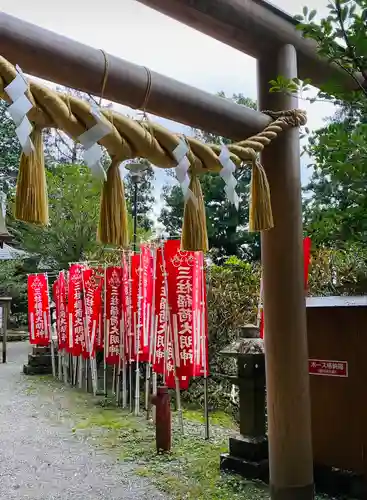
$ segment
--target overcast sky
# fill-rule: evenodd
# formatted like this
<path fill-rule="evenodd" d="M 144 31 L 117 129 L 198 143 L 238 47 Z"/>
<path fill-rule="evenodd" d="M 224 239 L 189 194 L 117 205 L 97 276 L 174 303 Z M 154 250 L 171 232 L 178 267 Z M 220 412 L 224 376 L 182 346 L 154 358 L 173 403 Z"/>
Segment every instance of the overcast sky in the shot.
<path fill-rule="evenodd" d="M 62 2 L 51 2 L 47 0 L 16 0 L 7 2 L 3 11 L 10 14 L 99 49 L 103 48 L 106 52 L 144 66 L 181 81 L 213 93 L 223 90 L 227 95 L 242 93 L 246 96 L 256 99 L 256 68 L 254 59 L 242 53 L 144 6 L 133 0 L 62 0 Z M 300 106 L 308 111 L 308 125 L 311 130 L 322 126 L 324 118 L 334 113 L 333 106 L 323 103 L 310 104 L 302 100 Z M 321 15 L 326 9 L 327 0 L 274 0 L 272 4 L 293 15 L 300 13 L 306 2 L 309 9 L 317 8 Z M 157 197 L 166 178 L 163 171 L 156 175 L 156 193 Z M 164 123 L 174 130 L 181 130 L 178 124 Z M 302 172 L 303 182 L 308 178 L 308 173 L 304 167 Z"/>

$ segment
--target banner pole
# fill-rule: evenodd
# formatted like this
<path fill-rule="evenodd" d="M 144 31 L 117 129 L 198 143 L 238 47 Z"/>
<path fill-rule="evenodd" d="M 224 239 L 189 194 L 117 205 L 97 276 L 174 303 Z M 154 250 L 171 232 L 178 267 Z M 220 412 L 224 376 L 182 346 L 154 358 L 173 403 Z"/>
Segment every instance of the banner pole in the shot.
<path fill-rule="evenodd" d="M 61 377 L 61 381 L 63 381 L 66 386 L 67 382 L 67 377 L 65 357 L 65 350 L 64 348 L 61 352 L 61 366 L 62 370 Z"/>
<path fill-rule="evenodd" d="M 63 372 L 64 382 L 66 386 L 69 382 L 70 372 L 70 357 L 66 345 L 68 348 L 70 343 L 69 324 L 69 309 L 68 305 L 69 299 L 69 295 L 68 290 L 69 292 L 68 277 L 68 272 L 66 271 L 64 275 L 65 280 L 64 283 L 65 288 L 64 301 L 65 312 L 66 322 L 67 327 L 66 328 L 66 337 L 65 344 L 63 352 Z"/>
<path fill-rule="evenodd" d="M 208 381 L 207 374 L 208 370 L 207 363 L 207 355 L 206 348 L 207 344 L 206 340 L 206 333 L 207 335 L 206 326 L 207 302 L 205 295 L 207 289 L 205 279 L 208 279 L 209 269 L 205 275 L 204 266 L 204 254 L 203 257 L 203 264 L 201 268 L 201 280 L 202 288 L 201 292 L 202 312 L 201 316 L 202 326 L 201 330 L 202 334 L 202 349 L 203 357 L 204 379 L 204 409 L 205 431 L 205 440 L 210 440 L 210 424 L 209 419 L 208 396 Z"/>
<path fill-rule="evenodd" d="M 116 365 L 113 365 L 113 369 L 112 384 L 111 389 L 112 387 L 112 395 L 114 395 L 118 397 L 117 395 L 116 386 Z"/>
<path fill-rule="evenodd" d="M 150 382 L 152 370 L 152 365 L 153 349 L 156 343 L 155 336 L 155 312 L 156 290 L 156 274 L 157 254 L 156 247 L 157 246 L 153 245 L 153 275 L 152 306 L 151 310 L 150 331 L 150 335 L 149 356 L 147 366 L 146 380 L 145 397 L 146 415 L 146 419 L 149 420 L 150 410 L 150 402 L 149 398 L 150 392 Z"/>
<path fill-rule="evenodd" d="M 153 329 L 152 333 L 153 335 L 153 346 L 152 369 L 152 392 L 153 396 L 157 396 L 157 373 L 155 373 L 154 368 L 156 360 L 156 352 L 157 338 L 158 322 L 158 318 L 154 313 L 153 320 Z M 153 405 L 152 410 L 152 417 L 154 424 L 156 421 L 156 405 Z M 154 312 L 155 310 L 155 304 L 154 306 Z"/>
<path fill-rule="evenodd" d="M 152 381 L 152 393 L 154 396 L 157 395 L 157 373 L 153 372 Z M 156 406 L 154 405 L 152 409 L 152 419 L 155 424 L 156 422 Z"/>
<path fill-rule="evenodd" d="M 84 372 L 85 380 L 85 389 L 87 393 L 89 388 L 88 379 L 88 367 L 90 370 L 91 366 L 89 362 L 90 360 L 89 356 L 88 358 L 84 359 L 84 366 L 85 374 Z"/>
<path fill-rule="evenodd" d="M 72 362 L 73 374 L 72 385 L 75 386 L 77 385 L 77 357 L 73 355 L 72 356 Z"/>
<path fill-rule="evenodd" d="M 62 355 L 60 350 L 58 348 L 58 378 L 61 382 L 62 380 Z"/>
<path fill-rule="evenodd" d="M 122 341 L 123 352 L 122 353 L 122 407 L 125 409 L 127 406 L 127 369 L 128 363 L 129 347 L 127 344 L 128 340 L 130 337 L 130 320 L 129 322 L 130 314 L 130 292 L 129 269 L 129 258 L 126 259 L 125 251 L 123 251 L 123 265 L 122 270 L 123 288 L 123 292 L 125 296 L 125 311 L 122 306 L 122 318 L 123 322 L 122 335 L 123 336 Z M 126 289 L 126 275 L 127 277 L 127 290 Z M 127 267 L 127 273 L 125 272 Z"/>
<path fill-rule="evenodd" d="M 126 409 L 127 405 L 127 368 L 126 357 L 124 353 L 124 357 L 122 361 L 122 408 Z"/>
<path fill-rule="evenodd" d="M 73 384 L 73 358 L 71 353 L 69 351 L 68 356 L 68 364 L 67 366 L 68 372 L 67 374 L 68 384 L 72 386 Z"/>
<path fill-rule="evenodd" d="M 88 389 L 88 363 L 90 368 L 92 387 L 94 397 L 97 393 L 98 376 L 97 371 L 95 353 L 95 348 L 94 350 L 95 343 L 96 331 L 97 327 L 96 320 L 93 320 L 92 327 L 91 338 L 89 335 L 89 323 L 90 325 L 89 316 L 89 311 L 87 305 L 85 287 L 84 275 L 82 273 L 83 296 L 85 300 L 85 332 L 86 346 L 88 357 L 86 360 L 86 379 L 87 391 Z M 97 287 L 97 281 L 95 281 L 96 285 Z"/>
<path fill-rule="evenodd" d="M 164 272 L 164 279 L 166 295 L 167 299 L 168 319 L 168 325 L 169 337 L 174 355 L 173 356 L 173 369 L 175 382 L 175 386 L 177 409 L 181 433 L 184 434 L 183 411 L 182 413 L 181 398 L 180 391 L 179 380 L 177 376 L 176 363 L 176 358 L 175 351 L 176 351 L 174 338 L 174 334 L 172 326 L 170 310 L 169 301 L 168 286 L 167 271 L 164 252 L 164 246 L 162 249 L 162 260 Z M 168 344 L 167 346 L 167 352 L 168 350 Z"/>
<path fill-rule="evenodd" d="M 121 381 L 123 376 L 122 374 L 123 364 L 122 359 L 124 355 L 123 340 L 124 329 L 123 325 L 124 325 L 123 317 L 124 311 L 123 312 L 122 302 L 121 304 L 121 308 L 120 329 L 120 337 L 119 342 L 120 340 L 119 349 L 119 357 L 117 377 L 116 403 L 118 407 L 119 405 L 120 407 L 121 397 Z M 121 279 L 122 277 L 122 272 L 121 274 Z"/>
<path fill-rule="evenodd" d="M 145 400 L 144 404 L 146 413 L 146 419 L 149 420 L 149 405 L 150 385 L 150 366 L 149 362 L 146 363 L 145 378 Z"/>
<path fill-rule="evenodd" d="M 106 305 L 107 299 L 107 267 L 108 266 L 104 265 L 104 320 L 104 345 L 103 354 L 104 352 L 103 360 L 104 364 L 103 365 L 103 372 L 104 394 L 106 399 L 108 394 L 107 383 L 107 364 L 106 362 L 108 346 L 108 338 L 109 336 L 107 330 L 108 326 L 107 315 L 107 303 Z"/>
<path fill-rule="evenodd" d="M 76 386 L 77 366 L 77 358 L 73 354 L 74 342 L 73 333 L 74 335 L 73 328 L 73 316 L 70 310 L 70 270 L 68 276 L 68 302 L 69 306 L 68 309 L 69 331 L 69 341 L 70 353 L 69 357 L 70 377 L 70 382 L 72 386 Z"/>
<path fill-rule="evenodd" d="M 90 363 L 92 387 L 93 394 L 95 397 L 98 391 L 98 375 L 96 361 L 95 341 L 96 335 L 97 325 L 96 320 L 93 320 L 92 331 L 92 337 L 90 343 L 90 347 L 91 351 L 90 356 Z"/>
<path fill-rule="evenodd" d="M 47 314 L 48 327 L 47 328 L 49 334 L 51 351 L 51 352 L 52 374 L 55 379 L 56 377 L 55 354 L 54 347 L 52 331 L 51 319 L 50 302 L 51 304 L 50 297 L 50 291 L 48 275 L 49 274 L 45 273 L 47 286 L 48 307 Z"/>
<path fill-rule="evenodd" d="M 78 385 L 79 389 L 82 389 L 83 387 L 83 358 L 81 354 L 80 354 L 78 358 Z"/>
<path fill-rule="evenodd" d="M 121 313 L 120 322 L 119 355 L 118 369 L 117 384 L 117 395 L 116 400 L 118 406 L 126 407 L 124 405 L 125 396 L 124 395 L 124 381 L 126 385 L 126 373 L 124 376 L 125 365 L 124 361 L 125 357 L 125 326 L 124 305 L 122 299 L 125 290 L 124 273 L 124 259 L 122 259 L 121 266 L 120 304 Z M 124 253 L 121 254 L 124 255 Z"/>
<path fill-rule="evenodd" d="M 141 299 L 142 291 L 142 253 L 140 253 L 138 281 L 138 314 L 136 332 L 136 361 L 135 384 L 135 416 L 139 416 L 140 402 L 140 368 L 139 364 L 140 350 L 140 338 L 142 327 L 142 314 L 141 307 L 142 303 Z"/>
<path fill-rule="evenodd" d="M 55 355 L 54 342 L 52 338 L 51 339 L 50 341 L 51 345 L 51 355 L 52 371 L 53 377 L 56 378 L 56 370 Z"/>
<path fill-rule="evenodd" d="M 58 284 L 57 289 L 58 292 L 55 298 L 55 314 L 56 320 L 55 322 L 56 336 L 58 340 L 58 351 L 57 355 L 58 359 L 58 380 L 62 382 L 63 376 L 62 369 L 63 371 L 62 362 L 62 350 L 60 349 L 60 345 L 59 341 L 60 337 L 60 323 L 59 325 L 60 317 L 60 291 L 59 286 Z M 59 274 L 56 279 L 58 280 L 59 278 Z M 56 304 L 58 304 L 57 306 L 56 308 Z"/>
<path fill-rule="evenodd" d="M 84 269 L 82 269 L 81 272 L 82 290 L 82 294 L 84 306 L 84 312 L 85 310 L 83 325 L 84 323 L 84 336 L 85 348 L 87 352 L 88 358 L 90 355 L 90 350 L 89 327 L 89 319 L 87 299 L 85 291 L 84 273 Z M 84 368 L 85 375 L 85 389 L 88 393 L 88 359 L 84 360 L 81 354 L 82 373 Z"/>
<path fill-rule="evenodd" d="M 131 414 L 133 411 L 133 390 L 132 383 L 133 379 L 132 364 L 132 334 L 135 335 L 135 322 L 132 316 L 132 255 L 133 254 L 129 253 L 129 296 L 130 296 L 129 301 L 129 307 L 128 311 L 129 321 L 128 331 L 129 335 L 128 339 L 129 341 L 129 410 Z"/>

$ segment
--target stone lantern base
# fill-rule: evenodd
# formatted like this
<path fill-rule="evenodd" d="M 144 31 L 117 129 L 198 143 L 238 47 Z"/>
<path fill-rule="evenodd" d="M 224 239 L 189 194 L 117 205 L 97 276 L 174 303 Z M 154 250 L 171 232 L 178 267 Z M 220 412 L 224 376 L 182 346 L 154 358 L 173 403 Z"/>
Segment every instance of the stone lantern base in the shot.
<path fill-rule="evenodd" d="M 247 325 L 243 327 L 246 338 L 240 338 L 220 352 L 224 356 L 235 358 L 237 362 L 237 377 L 230 377 L 238 387 L 239 391 L 240 419 L 240 436 L 229 438 L 229 453 L 222 454 L 220 458 L 220 470 L 236 472 L 248 479 L 256 479 L 267 482 L 269 477 L 268 466 L 268 443 L 266 435 L 265 402 L 265 362 L 263 341 L 259 337 L 259 328 L 253 325 Z"/>
<path fill-rule="evenodd" d="M 223 453 L 220 457 L 220 469 L 224 471 L 235 472 L 247 479 L 255 479 L 263 481 L 267 483 L 269 475 L 268 462 L 268 440 L 264 437 L 249 437 L 242 436 L 229 439 L 229 453 Z"/>

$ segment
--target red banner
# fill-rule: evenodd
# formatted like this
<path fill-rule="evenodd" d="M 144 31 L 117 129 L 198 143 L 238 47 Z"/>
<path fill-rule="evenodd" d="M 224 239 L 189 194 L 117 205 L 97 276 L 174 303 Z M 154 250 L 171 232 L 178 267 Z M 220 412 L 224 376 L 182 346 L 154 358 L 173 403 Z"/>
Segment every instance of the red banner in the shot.
<path fill-rule="evenodd" d="M 130 359 L 129 358 L 129 338 L 131 317 L 130 304 L 131 293 L 130 292 L 130 272 L 129 259 L 125 252 L 124 252 L 122 256 L 122 286 L 121 290 L 122 312 L 123 325 L 124 345 L 124 355 L 126 360 Z"/>
<path fill-rule="evenodd" d="M 311 255 L 311 237 L 306 237 L 303 241 L 303 254 L 304 260 L 303 264 L 304 274 L 304 288 L 306 292 L 308 288 L 309 270 Z M 264 339 L 264 315 L 263 304 L 262 289 L 262 285 L 260 285 L 261 290 L 260 293 L 261 297 L 260 298 L 260 338 Z"/>
<path fill-rule="evenodd" d="M 119 364 L 120 355 L 121 318 L 122 314 L 121 299 L 122 272 L 121 267 L 108 267 L 106 270 L 106 313 L 107 335 L 107 343 L 106 364 Z"/>
<path fill-rule="evenodd" d="M 165 243 L 163 256 L 160 248 L 157 252 L 156 265 L 155 298 L 155 344 L 153 360 L 153 371 L 164 375 L 165 382 L 169 388 L 175 388 L 175 371 L 179 382 L 180 389 L 187 389 L 192 376 L 207 376 L 209 372 L 208 365 L 208 331 L 206 293 L 206 286 L 204 272 L 204 257 L 202 252 L 180 252 L 180 241 L 172 240 Z"/>
<path fill-rule="evenodd" d="M 181 389 L 187 389 L 189 384 L 190 378 L 194 373 L 194 316 L 198 315 L 198 310 L 193 307 L 199 305 L 194 299 L 196 293 L 194 279 L 198 262 L 194 252 L 186 252 L 180 251 L 180 241 L 169 241 L 165 243 L 164 254 L 168 283 L 168 300 L 170 307 L 170 337 L 173 347 L 173 356 L 176 368 L 176 374 L 178 378 Z M 167 376 L 173 371 L 168 358 L 167 367 Z"/>
<path fill-rule="evenodd" d="M 101 297 L 100 298 L 100 306 L 98 314 L 98 318 L 96 334 L 95 345 L 95 349 L 99 351 L 104 351 L 104 338 L 105 324 L 104 311 L 105 289 L 105 284 L 104 269 L 100 267 L 99 271 L 100 275 L 99 281 L 100 280 Z"/>
<path fill-rule="evenodd" d="M 52 286 L 52 299 L 55 305 L 56 323 L 56 331 L 58 342 L 58 346 L 60 343 L 59 322 L 60 311 L 59 310 L 59 276 L 54 282 Z"/>
<path fill-rule="evenodd" d="M 307 290 L 308 289 L 309 271 L 311 255 L 311 239 L 310 237 L 306 237 L 303 241 L 304 262 L 304 282 L 305 290 Z"/>
<path fill-rule="evenodd" d="M 84 269 L 82 272 L 84 298 L 84 302 L 86 322 L 86 329 L 85 333 L 86 341 L 86 348 L 82 355 L 87 358 L 95 356 L 95 350 L 97 343 L 99 325 L 102 306 L 102 290 L 103 282 L 102 277 L 97 269 Z"/>
<path fill-rule="evenodd" d="M 153 354 L 153 372 L 160 374 L 165 374 L 165 346 L 168 341 L 168 306 L 164 276 L 162 253 L 162 248 L 157 248 L 156 267 L 155 294 L 155 309 L 154 330 L 155 344 Z"/>
<path fill-rule="evenodd" d="M 209 360 L 209 332 L 208 309 L 207 293 L 206 278 L 206 273 L 203 265 L 203 269 L 201 274 L 203 282 L 201 287 L 202 293 L 202 300 L 201 305 L 202 309 L 202 315 L 204 327 L 204 337 L 202 340 L 202 374 L 205 378 L 210 375 Z M 203 253 L 202 256 L 204 258 Z"/>
<path fill-rule="evenodd" d="M 64 271 L 61 271 L 58 278 L 57 297 L 57 325 L 58 341 L 59 349 L 66 349 L 68 345 L 68 315 L 67 292 L 67 285 Z"/>
<path fill-rule="evenodd" d="M 206 276 L 204 270 L 204 256 L 202 252 L 195 252 L 196 263 L 194 269 L 194 302 L 193 306 L 194 322 L 194 344 L 195 348 L 194 353 L 194 376 L 202 376 L 207 377 L 209 373 L 208 340 L 208 318 L 207 303 Z"/>
<path fill-rule="evenodd" d="M 138 306 L 139 284 L 140 255 L 134 255 L 131 257 L 130 278 L 130 305 L 131 303 L 130 312 L 131 317 L 130 324 L 130 333 L 128 345 L 129 347 L 129 361 L 135 361 L 136 359 L 137 338 L 138 330 Z"/>
<path fill-rule="evenodd" d="M 84 321 L 84 307 L 82 295 L 82 274 L 83 266 L 80 264 L 74 264 L 70 266 L 68 283 L 69 287 L 69 291 L 68 295 L 69 299 L 68 305 L 69 321 L 69 336 L 68 351 L 72 353 L 73 356 L 80 356 L 86 348 L 85 340 Z"/>
<path fill-rule="evenodd" d="M 28 275 L 28 316 L 30 336 L 30 343 L 36 345 L 45 346 L 49 345 L 50 339 L 50 324 L 48 288 L 47 278 L 45 274 Z"/>
<path fill-rule="evenodd" d="M 140 316 L 139 321 L 139 360 L 146 363 L 149 359 L 150 337 L 152 311 L 153 289 L 153 257 L 150 245 L 141 245 L 139 278 L 140 299 L 138 315 Z"/>

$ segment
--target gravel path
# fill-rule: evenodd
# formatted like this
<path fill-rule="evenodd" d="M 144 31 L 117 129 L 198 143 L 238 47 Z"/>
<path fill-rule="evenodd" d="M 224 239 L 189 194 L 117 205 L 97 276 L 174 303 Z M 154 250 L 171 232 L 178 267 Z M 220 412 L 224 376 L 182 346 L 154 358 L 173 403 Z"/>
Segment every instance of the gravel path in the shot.
<path fill-rule="evenodd" d="M 46 401 L 42 395 L 27 393 L 25 376 L 21 374 L 21 368 L 27 357 L 29 346 L 25 343 L 10 343 L 8 347 L 8 363 L 0 367 L 0 499 L 54 500 L 52 499 L 73 500 L 164 500 L 164 496 L 145 480 L 134 475 L 131 464 L 117 464 L 111 457 L 78 438 L 61 422 L 50 420 L 46 415 L 53 412 L 57 415 L 57 407 L 52 408 L 52 402 Z"/>

